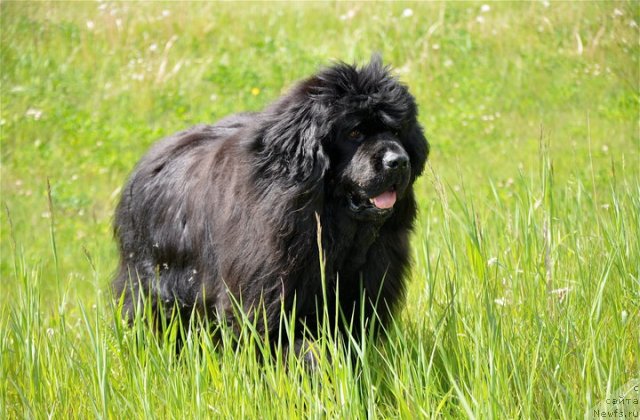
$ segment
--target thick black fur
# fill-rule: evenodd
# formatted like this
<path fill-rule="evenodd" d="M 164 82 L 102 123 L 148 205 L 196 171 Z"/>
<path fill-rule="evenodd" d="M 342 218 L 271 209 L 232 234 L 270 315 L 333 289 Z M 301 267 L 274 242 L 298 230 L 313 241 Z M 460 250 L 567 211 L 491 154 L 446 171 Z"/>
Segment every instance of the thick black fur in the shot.
<path fill-rule="evenodd" d="M 118 296 L 124 296 L 124 313 L 129 319 L 134 315 L 140 294 L 151 298 L 154 305 L 164 306 L 169 314 L 176 303 L 187 319 L 194 309 L 214 319 L 223 319 L 238 326 L 233 301 L 240 302 L 247 314 L 261 313 L 256 320 L 259 330 L 276 340 L 282 308 L 288 316 L 295 310 L 298 340 L 315 335 L 323 306 L 333 318 L 336 301 L 343 316 L 338 328 L 349 329 L 349 321 L 363 314 L 367 321 L 377 313 L 384 326 L 402 299 L 409 260 L 409 233 L 417 212 L 412 185 L 423 170 L 428 153 L 428 144 L 416 119 L 416 104 L 406 87 L 395 79 L 377 56 L 367 65 L 359 68 L 341 62 L 303 81 L 262 112 L 232 115 L 213 125 L 199 125 L 157 142 L 138 164 L 125 187 L 115 215 L 115 230 L 122 261 L 113 287 Z M 398 198 L 392 209 L 378 209 L 368 199 L 393 189 Z M 319 218 L 326 276 L 326 301 L 322 295 L 316 214 Z M 359 327 L 349 332 L 358 335 Z"/>

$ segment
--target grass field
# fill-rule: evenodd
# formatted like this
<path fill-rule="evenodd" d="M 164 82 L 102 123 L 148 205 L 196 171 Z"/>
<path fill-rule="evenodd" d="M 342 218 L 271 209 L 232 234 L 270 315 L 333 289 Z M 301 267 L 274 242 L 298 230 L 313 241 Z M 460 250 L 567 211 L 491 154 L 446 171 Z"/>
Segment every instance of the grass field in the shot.
<path fill-rule="evenodd" d="M 0 418 L 385 418 L 389 417 L 576 418 L 591 414 L 601 400 L 640 375 L 640 62 L 639 2 L 397 3 L 203 3 L 19 2 L 0 2 L 1 30 L 1 165 Z M 116 250 L 111 231 L 112 214 L 120 188 L 138 158 L 156 139 L 198 122 L 211 122 L 232 112 L 261 109 L 295 82 L 335 59 L 361 63 L 378 50 L 418 99 L 421 120 L 432 146 L 430 164 L 417 186 L 421 212 L 413 239 L 414 262 L 406 305 L 387 341 L 356 348 L 357 366 L 329 343 L 325 350 L 333 358 L 313 374 L 304 373 L 294 359 L 257 364 L 254 347 L 214 349 L 207 335 L 192 335 L 181 358 L 142 327 L 123 329 L 115 314 L 108 287 L 116 266 Z"/>

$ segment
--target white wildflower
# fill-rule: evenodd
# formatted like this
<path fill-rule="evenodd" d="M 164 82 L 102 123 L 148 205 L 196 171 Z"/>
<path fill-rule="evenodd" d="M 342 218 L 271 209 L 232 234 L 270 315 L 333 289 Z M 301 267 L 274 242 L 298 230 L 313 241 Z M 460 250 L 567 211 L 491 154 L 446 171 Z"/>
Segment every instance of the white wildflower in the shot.
<path fill-rule="evenodd" d="M 34 108 L 30 108 L 26 111 L 25 116 L 33 118 L 35 120 L 40 120 L 43 114 L 43 111 L 39 109 Z"/>
<path fill-rule="evenodd" d="M 343 15 L 343 20 L 349 20 L 354 18 L 356 14 L 356 12 L 353 8 L 346 13 L 346 15 Z M 342 20 L 342 17 L 341 18 Z"/>

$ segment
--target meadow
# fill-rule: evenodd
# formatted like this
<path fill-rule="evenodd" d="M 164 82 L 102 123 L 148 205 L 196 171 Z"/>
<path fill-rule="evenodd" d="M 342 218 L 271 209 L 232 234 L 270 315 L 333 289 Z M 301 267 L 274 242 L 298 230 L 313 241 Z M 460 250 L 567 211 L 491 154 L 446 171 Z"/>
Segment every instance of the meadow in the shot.
<path fill-rule="evenodd" d="M 312 3 L 25 2 L 0 2 L 1 287 L 0 292 L 0 418 L 574 418 L 593 416 L 593 408 L 640 375 L 640 7 L 638 2 L 554 2 Z M 155 140 L 194 124 L 212 122 L 232 112 L 261 109 L 298 80 L 334 60 L 363 63 L 377 50 L 416 97 L 421 121 L 432 146 L 429 165 L 417 185 L 420 213 L 413 238 L 413 262 L 406 302 L 386 340 L 348 347 L 353 359 L 326 337 L 323 341 L 323 362 L 317 372 L 307 373 L 294 358 L 257 363 L 256 345 L 215 347 L 206 334 L 190 334 L 180 357 L 175 356 L 169 337 L 154 337 L 143 324 L 124 328 L 108 288 L 118 262 L 112 232 L 112 215 L 121 187 L 135 163 Z M 256 341 L 248 327 L 241 340 Z"/>

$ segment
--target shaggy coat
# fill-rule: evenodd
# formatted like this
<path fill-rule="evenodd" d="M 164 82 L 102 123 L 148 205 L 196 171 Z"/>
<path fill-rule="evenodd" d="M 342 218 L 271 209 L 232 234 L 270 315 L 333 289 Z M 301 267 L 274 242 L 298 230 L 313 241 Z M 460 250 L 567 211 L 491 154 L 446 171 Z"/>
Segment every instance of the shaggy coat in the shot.
<path fill-rule="evenodd" d="M 194 309 L 213 319 L 222 319 L 237 327 L 237 305 L 254 317 L 259 330 L 276 340 L 282 311 L 295 314 L 297 339 L 315 335 L 324 308 L 341 330 L 348 330 L 355 317 L 363 316 L 366 321 L 377 315 L 384 326 L 402 298 L 409 259 L 409 233 L 417 212 L 412 185 L 422 172 L 428 153 L 428 144 L 417 121 L 415 100 L 376 56 L 365 67 L 359 67 L 338 63 L 303 81 L 262 112 L 236 114 L 211 125 L 198 125 L 157 142 L 138 164 L 124 188 L 115 216 L 115 231 L 121 259 L 113 290 L 124 299 L 124 315 L 133 318 L 141 295 L 151 298 L 154 309 L 164 305 L 167 313 L 177 306 L 186 320 Z M 323 295 L 318 242 L 322 248 L 326 289 Z M 359 327 L 349 332 L 357 335 Z"/>

